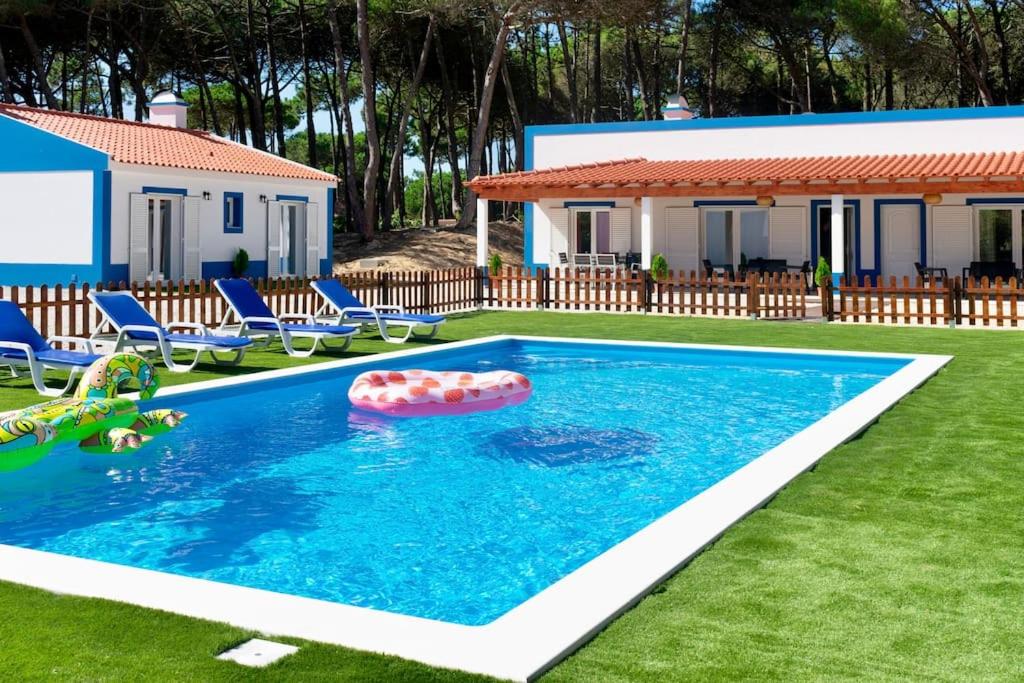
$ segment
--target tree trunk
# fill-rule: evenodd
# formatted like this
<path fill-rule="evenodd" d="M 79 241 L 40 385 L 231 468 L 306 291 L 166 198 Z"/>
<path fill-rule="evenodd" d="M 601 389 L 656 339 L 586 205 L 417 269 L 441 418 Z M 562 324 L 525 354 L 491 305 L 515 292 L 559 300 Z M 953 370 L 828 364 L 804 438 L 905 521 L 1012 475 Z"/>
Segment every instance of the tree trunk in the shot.
<path fill-rule="evenodd" d="M 554 99 L 554 78 L 553 61 L 551 55 L 551 45 L 549 27 L 545 24 L 544 31 L 544 48 L 546 65 L 547 83 L 547 97 L 549 113 L 553 113 L 555 108 Z"/>
<path fill-rule="evenodd" d="M 338 88 L 341 98 L 340 110 L 342 119 L 338 126 L 344 128 L 344 155 L 345 177 L 352 223 L 361 233 L 365 222 L 362 200 L 359 194 L 355 176 L 356 172 L 354 135 L 348 91 L 348 72 L 344 60 L 344 50 L 337 18 L 337 0 L 328 5 L 328 21 L 331 32 L 335 58 L 335 68 L 339 82 Z"/>
<path fill-rule="evenodd" d="M 633 54 L 633 61 L 640 90 L 641 98 L 641 108 L 644 120 L 650 120 L 651 116 L 651 95 L 648 86 L 648 81 L 644 64 L 643 56 L 638 38 L 634 34 L 629 41 Z M 711 68 L 715 68 L 714 63 Z"/>
<path fill-rule="evenodd" d="M 1017 101 L 1017 94 L 1010 66 L 1010 47 L 1006 36 L 1003 13 L 1004 11 L 997 0 L 985 0 L 992 14 L 993 29 L 999 50 L 998 56 L 1001 79 L 1003 83 L 1003 98 L 1004 104 L 1010 104 Z"/>
<path fill-rule="evenodd" d="M 474 132 L 469 165 L 467 173 L 470 178 L 476 177 L 479 173 L 486 141 L 491 107 L 498 74 L 504 55 L 510 24 L 522 4 L 522 0 L 512 2 L 501 19 L 490 60 L 485 74 L 477 123 Z M 460 227 L 469 226 L 475 220 L 476 206 L 476 193 L 469 189 L 466 205 L 459 223 Z"/>
<path fill-rule="evenodd" d="M 298 4 L 300 35 L 300 45 L 303 79 L 303 87 L 305 96 L 306 122 L 307 130 L 308 164 L 313 167 L 318 167 L 316 134 L 314 122 L 314 104 L 312 88 L 313 82 L 311 78 L 309 57 L 308 34 L 306 19 L 305 0 L 298 0 Z"/>
<path fill-rule="evenodd" d="M 592 92 L 591 101 L 592 105 L 590 118 L 591 122 L 597 122 L 601 120 L 601 112 L 602 100 L 601 96 L 602 90 L 601 59 L 601 25 L 595 21 L 595 29 L 593 34 L 592 51 L 592 66 L 591 70 L 592 82 L 591 90 Z"/>
<path fill-rule="evenodd" d="M 560 19 L 557 22 L 557 28 L 563 53 L 563 63 L 566 74 L 569 99 L 570 116 L 573 123 L 577 123 L 580 119 L 579 112 L 579 102 L 577 85 L 576 80 L 576 72 L 574 55 L 570 46 L 564 21 Z"/>
<path fill-rule="evenodd" d="M 459 154 L 456 129 L 455 104 L 454 94 L 444 54 L 444 40 L 437 40 L 435 50 L 441 74 L 442 89 L 445 111 L 445 124 L 447 143 L 447 152 L 452 180 L 451 195 L 451 212 L 453 216 L 461 215 L 462 209 L 463 188 L 459 160 Z"/>
<path fill-rule="evenodd" d="M 863 106 L 863 111 L 872 111 L 874 107 L 873 91 L 874 85 L 871 64 L 869 60 L 865 58 L 864 71 L 864 83 Z"/>
<path fill-rule="evenodd" d="M 108 68 L 108 85 L 111 115 L 119 120 L 124 118 L 123 96 L 121 78 L 121 72 L 119 64 L 120 51 L 114 39 L 112 19 L 108 10 L 106 17 L 107 25 L 107 53 L 106 60 Z"/>
<path fill-rule="evenodd" d="M 0 43 L 0 97 L 4 103 L 14 103 L 14 95 L 8 73 L 6 67 L 2 43 Z"/>
<path fill-rule="evenodd" d="M 264 12 L 269 73 L 271 88 L 273 109 L 275 118 L 274 125 L 278 154 L 282 157 L 286 157 L 286 145 L 283 108 L 281 98 L 276 51 L 273 37 L 274 33 L 273 19 L 270 2 L 264 0 Z"/>
<path fill-rule="evenodd" d="M 720 44 L 721 22 L 717 12 L 713 13 L 712 20 L 709 59 L 709 66 L 707 78 L 707 98 L 705 115 L 709 118 L 715 118 L 717 111 L 718 81 L 718 74 L 720 58 Z"/>
<path fill-rule="evenodd" d="M 48 108 L 59 111 L 60 107 L 54 93 L 47 80 L 47 73 L 40 50 L 33 34 L 28 24 L 26 15 L 23 13 L 19 15 L 20 28 L 32 61 L 39 88 Z"/>
<path fill-rule="evenodd" d="M 394 200 L 401 198 L 396 196 L 404 182 L 400 172 L 404 154 L 404 149 L 407 132 L 408 124 L 412 114 L 412 110 L 417 100 L 421 83 L 429 58 L 434 33 L 436 25 L 436 18 L 431 14 L 428 24 L 417 66 L 406 101 L 401 112 L 390 165 L 385 196 L 384 224 L 389 226 L 393 210 L 392 205 Z"/>
<path fill-rule="evenodd" d="M 246 123 L 242 100 L 241 90 L 237 87 L 233 87 L 234 97 L 234 103 L 238 142 L 243 145 L 247 144 L 246 133 Z"/>
<path fill-rule="evenodd" d="M 894 95 L 894 74 L 893 69 L 887 66 L 883 69 L 884 89 L 884 106 L 885 110 L 893 110 L 895 106 Z"/>
<path fill-rule="evenodd" d="M 381 151 L 376 118 L 376 87 L 370 43 L 368 8 L 368 0 L 356 0 L 357 16 L 357 36 L 361 65 L 361 77 L 363 100 L 363 114 L 367 147 L 367 163 L 364 178 L 363 192 L 364 210 L 362 232 L 364 239 L 369 241 L 373 239 L 378 216 L 377 197 L 377 177 L 381 162 Z"/>
<path fill-rule="evenodd" d="M 516 172 L 524 170 L 524 124 L 518 108 L 515 93 L 506 60 L 502 60 L 501 67 L 502 77 L 511 119 L 512 119 L 514 130 L 513 132 L 516 151 L 514 163 Z"/>
<path fill-rule="evenodd" d="M 677 58 L 676 81 L 676 93 L 682 96 L 684 85 L 685 75 L 687 67 L 687 55 L 690 33 L 692 25 L 692 0 L 684 0 L 683 21 L 679 48 Z"/>
<path fill-rule="evenodd" d="M 89 66 L 92 61 L 91 57 L 92 27 L 94 13 L 95 9 L 94 5 L 90 4 L 87 14 L 81 70 L 81 76 L 82 92 L 80 98 L 79 109 L 79 113 L 85 114 L 87 109 L 88 75 Z M 101 83 L 98 81 L 98 89 L 101 89 Z M 64 60 L 66 64 L 66 56 Z"/>

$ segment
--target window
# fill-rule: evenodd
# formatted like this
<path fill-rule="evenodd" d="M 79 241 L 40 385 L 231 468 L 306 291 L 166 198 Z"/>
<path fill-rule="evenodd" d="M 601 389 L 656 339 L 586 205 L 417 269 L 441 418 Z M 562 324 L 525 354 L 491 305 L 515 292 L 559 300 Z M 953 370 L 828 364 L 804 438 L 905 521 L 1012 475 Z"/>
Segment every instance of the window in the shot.
<path fill-rule="evenodd" d="M 978 213 L 978 260 L 988 262 L 1004 262 L 1013 261 L 1013 212 L 1009 209 L 981 209 Z"/>
<path fill-rule="evenodd" d="M 744 211 L 740 213 L 740 251 L 748 260 L 759 258 L 767 259 L 771 257 L 770 248 L 768 210 L 754 210 L 750 211 Z"/>
<path fill-rule="evenodd" d="M 705 218 L 705 251 L 706 257 L 714 266 L 729 265 L 733 264 L 733 211 L 707 211 Z"/>
<path fill-rule="evenodd" d="M 224 233 L 239 233 L 243 232 L 243 194 L 239 192 L 224 192 Z"/>
<path fill-rule="evenodd" d="M 704 213 L 704 257 L 716 266 L 735 265 L 736 261 L 770 258 L 769 219 L 768 210 L 760 208 L 707 208 Z"/>

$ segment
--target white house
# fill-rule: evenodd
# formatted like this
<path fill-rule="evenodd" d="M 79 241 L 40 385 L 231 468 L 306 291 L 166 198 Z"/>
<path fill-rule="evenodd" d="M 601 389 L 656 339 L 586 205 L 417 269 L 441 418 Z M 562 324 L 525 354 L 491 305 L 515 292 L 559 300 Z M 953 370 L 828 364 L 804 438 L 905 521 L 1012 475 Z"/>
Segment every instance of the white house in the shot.
<path fill-rule="evenodd" d="M 332 209 L 337 179 L 331 175 L 185 126 L 186 104 L 167 92 L 150 103 L 150 124 L 10 105 L 0 105 L 0 285 L 205 278 L 230 275 L 234 255 L 243 247 L 250 256 L 249 276 L 329 274 L 332 261 Z"/>
<path fill-rule="evenodd" d="M 672 106 L 660 121 L 528 127 L 525 137 L 526 172 L 476 178 L 469 184 L 479 193 L 478 260 L 484 266 L 487 253 L 486 212 L 487 201 L 525 201 L 525 262 L 532 267 L 557 266 L 568 253 L 637 253 L 645 269 L 654 254 L 664 253 L 672 270 L 701 270 L 706 259 L 714 266 L 739 264 L 742 259 L 775 259 L 796 267 L 824 256 L 836 274 L 915 276 L 916 264 L 945 269 L 952 278 L 976 261 L 998 266 L 1001 273 L 1024 266 L 1024 106 L 706 119 L 688 119 L 686 111 Z"/>

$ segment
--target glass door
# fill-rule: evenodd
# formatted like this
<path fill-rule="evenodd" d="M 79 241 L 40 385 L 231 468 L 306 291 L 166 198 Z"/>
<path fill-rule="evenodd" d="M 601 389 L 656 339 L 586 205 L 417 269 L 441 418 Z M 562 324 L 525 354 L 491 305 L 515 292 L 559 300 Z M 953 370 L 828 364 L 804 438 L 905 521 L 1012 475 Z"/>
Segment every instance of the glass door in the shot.
<path fill-rule="evenodd" d="M 178 206 L 177 198 L 153 196 L 149 198 L 147 223 L 148 233 L 148 243 L 147 280 L 158 281 L 180 278 L 182 257 L 181 231 L 175 220 Z"/>
<path fill-rule="evenodd" d="M 1007 262 L 1014 261 L 1014 253 L 1021 253 L 1014 249 L 1015 233 L 1019 234 L 1020 228 L 1020 212 L 1009 208 L 983 208 L 978 210 L 977 231 L 977 238 L 975 248 L 976 260 L 984 262 Z"/>
<path fill-rule="evenodd" d="M 280 225 L 281 229 L 280 241 L 281 249 L 281 275 L 286 276 L 296 276 L 305 274 L 305 204 L 296 202 L 282 202 L 281 207 L 282 216 Z"/>
<path fill-rule="evenodd" d="M 704 257 L 715 266 L 731 266 L 757 259 L 766 260 L 771 259 L 768 210 L 763 208 L 717 208 L 704 210 Z"/>
<path fill-rule="evenodd" d="M 574 242 L 573 249 L 574 253 L 590 254 L 609 253 L 610 249 L 610 212 L 606 210 L 578 209 L 573 209 L 574 219 Z"/>
<path fill-rule="evenodd" d="M 852 206 L 844 206 L 844 256 L 843 273 L 847 275 L 855 275 L 855 231 L 860 227 L 854 224 L 854 211 Z M 835 271 L 832 260 L 831 206 L 819 206 L 818 211 L 818 256 L 824 257 L 830 268 Z"/>

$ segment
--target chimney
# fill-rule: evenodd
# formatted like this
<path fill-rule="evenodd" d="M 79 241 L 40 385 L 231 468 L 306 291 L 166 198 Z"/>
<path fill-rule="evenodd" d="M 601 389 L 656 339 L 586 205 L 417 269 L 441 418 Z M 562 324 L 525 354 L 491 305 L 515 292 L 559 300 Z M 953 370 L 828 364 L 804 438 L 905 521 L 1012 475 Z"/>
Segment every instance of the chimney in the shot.
<path fill-rule="evenodd" d="M 178 128 L 187 128 L 187 103 L 171 91 L 162 91 L 156 95 L 148 105 L 149 109 L 149 123 Z"/>
<path fill-rule="evenodd" d="M 669 95 L 667 102 L 667 106 L 662 109 L 663 118 L 666 120 L 682 120 L 694 118 L 694 114 L 689 108 L 687 100 L 681 95 Z"/>

